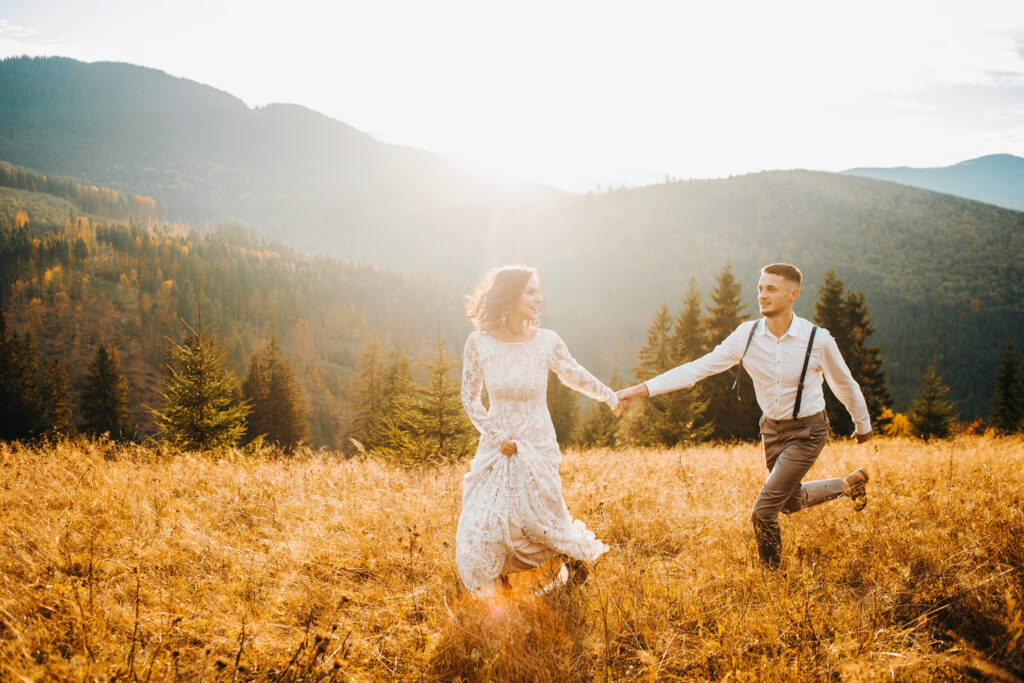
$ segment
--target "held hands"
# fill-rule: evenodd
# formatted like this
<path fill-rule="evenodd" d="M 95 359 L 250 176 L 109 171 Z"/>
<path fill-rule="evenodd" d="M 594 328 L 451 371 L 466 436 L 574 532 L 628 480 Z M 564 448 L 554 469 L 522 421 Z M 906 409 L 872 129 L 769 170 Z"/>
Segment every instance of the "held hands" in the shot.
<path fill-rule="evenodd" d="M 620 412 L 626 408 L 629 403 L 638 398 L 644 397 L 650 395 L 645 384 L 641 383 L 621 390 L 617 392 L 617 396 L 620 402 Z"/>

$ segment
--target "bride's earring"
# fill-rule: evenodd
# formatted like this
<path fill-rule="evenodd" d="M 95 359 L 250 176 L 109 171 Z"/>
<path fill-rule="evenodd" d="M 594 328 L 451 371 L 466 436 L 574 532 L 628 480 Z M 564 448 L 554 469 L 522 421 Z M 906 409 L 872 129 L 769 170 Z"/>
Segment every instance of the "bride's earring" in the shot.
<path fill-rule="evenodd" d="M 502 325 L 506 325 L 508 323 L 509 315 L 508 311 L 507 310 L 502 312 L 499 323 Z"/>

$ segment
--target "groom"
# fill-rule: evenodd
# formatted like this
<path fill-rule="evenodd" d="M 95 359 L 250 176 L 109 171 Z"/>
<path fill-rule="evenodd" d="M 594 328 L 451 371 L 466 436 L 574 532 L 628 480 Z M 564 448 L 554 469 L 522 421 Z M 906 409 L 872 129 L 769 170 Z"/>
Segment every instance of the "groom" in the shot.
<path fill-rule="evenodd" d="M 636 399 L 691 386 L 699 381 L 739 364 L 752 378 L 758 403 L 763 413 L 760 424 L 768 476 L 757 497 L 751 517 L 761 560 L 770 568 L 778 568 L 781 562 L 781 533 L 778 520 L 779 512 L 788 514 L 846 495 L 854 499 L 859 511 L 866 502 L 865 486 L 869 475 L 861 468 L 846 477 L 801 483 L 830 436 L 822 384 L 823 377 L 854 419 L 858 444 L 869 440 L 872 434 L 866 402 L 829 332 L 793 314 L 793 306 L 800 293 L 802 273 L 793 265 L 778 263 L 762 267 L 757 289 L 761 320 L 744 322 L 709 354 L 617 393 L 623 406 Z"/>

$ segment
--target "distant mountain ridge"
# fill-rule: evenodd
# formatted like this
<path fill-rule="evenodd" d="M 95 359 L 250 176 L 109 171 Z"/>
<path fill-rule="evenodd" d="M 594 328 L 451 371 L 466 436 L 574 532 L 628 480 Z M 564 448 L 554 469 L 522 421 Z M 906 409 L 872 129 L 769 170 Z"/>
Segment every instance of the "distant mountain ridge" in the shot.
<path fill-rule="evenodd" d="M 122 191 L 139 192 L 165 201 L 170 219 L 206 220 L 213 219 L 244 220 L 285 238 L 296 214 L 308 219 L 313 206 L 322 223 L 344 222 L 353 215 L 382 210 L 413 210 L 497 201 L 532 201 L 560 196 L 560 191 L 537 184 L 482 177 L 439 154 L 383 143 L 348 125 L 298 105 L 276 104 L 250 109 L 241 100 L 217 89 L 148 68 L 118 63 L 83 63 L 69 58 L 18 58 L 0 59 L 0 159 L 46 173 L 86 179 Z"/>
<path fill-rule="evenodd" d="M 898 167 L 892 168 L 856 168 L 843 171 L 844 174 L 874 178 L 972 199 L 1019 211 L 1024 211 L 1024 158 L 1006 154 L 995 154 L 961 162 L 947 167 L 925 168 Z"/>

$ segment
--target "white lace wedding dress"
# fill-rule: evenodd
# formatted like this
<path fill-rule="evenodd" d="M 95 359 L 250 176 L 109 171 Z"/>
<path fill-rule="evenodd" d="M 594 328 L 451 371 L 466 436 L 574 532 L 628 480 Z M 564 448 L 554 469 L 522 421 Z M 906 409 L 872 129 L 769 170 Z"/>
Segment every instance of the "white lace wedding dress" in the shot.
<path fill-rule="evenodd" d="M 461 579 L 469 591 L 493 590 L 511 553 L 515 550 L 510 533 L 521 531 L 530 540 L 551 549 L 551 555 L 561 553 L 580 560 L 593 561 L 609 549 L 580 520 L 574 520 L 564 504 L 559 468 L 561 455 L 547 407 L 546 392 L 549 369 L 554 371 L 566 386 L 615 407 L 619 404 L 615 393 L 575 361 L 559 336 L 551 330 L 538 329 L 533 339 L 523 342 L 503 342 L 481 331 L 472 333 L 466 341 L 463 359 L 462 401 L 470 418 L 481 434 L 478 449 L 464 480 L 463 505 L 456 538 L 456 560 Z M 499 445 L 514 435 L 518 453 L 512 456 L 502 455 Z M 484 408 L 480 396 L 485 383 L 489 399 L 489 410 Z"/>

